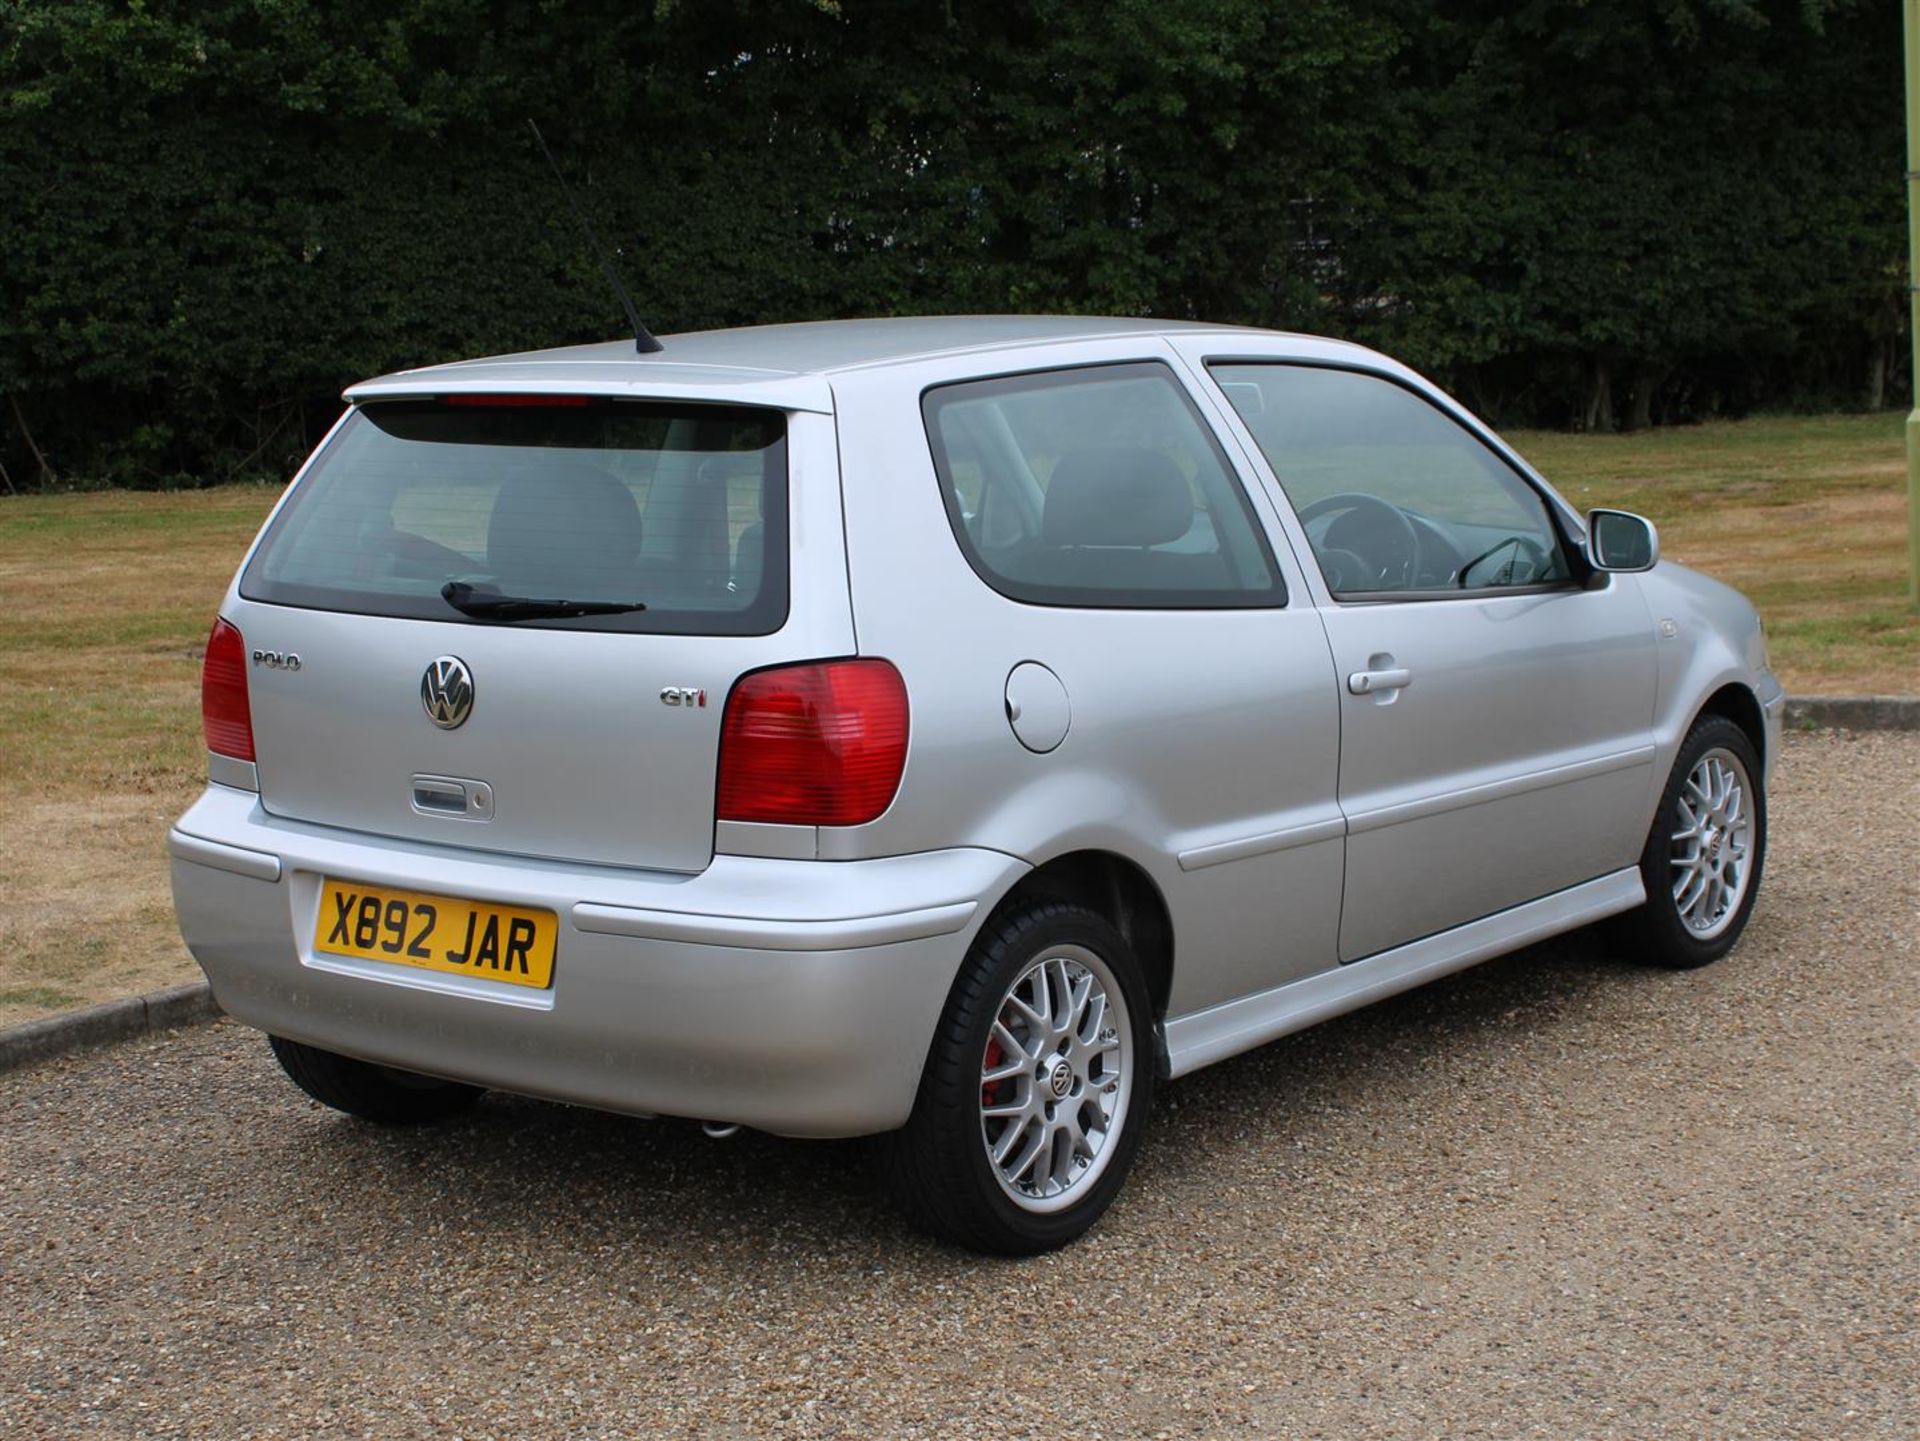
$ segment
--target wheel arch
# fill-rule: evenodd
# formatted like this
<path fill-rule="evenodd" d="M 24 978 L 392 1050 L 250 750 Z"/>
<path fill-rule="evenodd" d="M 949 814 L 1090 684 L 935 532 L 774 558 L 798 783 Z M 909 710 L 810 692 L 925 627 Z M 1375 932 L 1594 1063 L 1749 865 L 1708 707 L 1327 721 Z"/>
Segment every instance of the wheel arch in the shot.
<path fill-rule="evenodd" d="M 1764 773 L 1768 763 L 1766 728 L 1762 708 L 1755 692 L 1748 685 L 1735 681 L 1724 684 L 1707 697 L 1687 727 L 1689 732 L 1704 716 L 1715 715 L 1730 720 L 1742 730 L 1753 746 Z"/>
<path fill-rule="evenodd" d="M 1174 961 L 1174 939 L 1170 911 L 1159 887 L 1138 864 L 1110 850 L 1084 849 L 1056 856 L 1023 875 L 995 906 L 988 923 L 1022 905 L 1049 900 L 1073 903 L 1094 911 L 1112 923 L 1131 946 L 1145 973 L 1154 1021 L 1163 1022 L 1171 996 Z"/>

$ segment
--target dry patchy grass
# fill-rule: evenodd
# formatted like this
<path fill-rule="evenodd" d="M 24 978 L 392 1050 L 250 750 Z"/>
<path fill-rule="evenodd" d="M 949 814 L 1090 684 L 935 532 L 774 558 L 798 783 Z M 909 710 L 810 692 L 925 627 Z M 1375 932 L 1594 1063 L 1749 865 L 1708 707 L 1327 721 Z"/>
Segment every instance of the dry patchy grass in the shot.
<path fill-rule="evenodd" d="M 278 490 L 232 487 L 188 494 L 36 497 L 0 502 L 0 854 L 0 1024 L 195 977 L 173 925 L 163 841 L 167 825 L 197 792 L 205 769 L 197 722 L 198 661 L 209 623 L 237 560 Z M 1775 665 L 1791 690 L 1920 693 L 1920 619 L 1906 607 L 1904 472 L 1900 416 L 1772 418 L 1615 438 L 1522 433 L 1514 440 L 1576 504 L 1640 508 L 1660 524 L 1667 553 L 1746 590 L 1768 616 Z"/>
<path fill-rule="evenodd" d="M 1508 437 L 1578 506 L 1615 505 L 1644 512 L 1660 526 L 1663 554 L 1732 584 L 1753 599 L 1766 621 L 1773 664 L 1791 692 L 1920 694 L 1920 616 L 1909 606 L 1903 415 L 1776 417 L 1607 437 L 1522 432 Z"/>
<path fill-rule="evenodd" d="M 235 487 L 198 493 L 143 495 L 121 493 L 29 498 L 0 503 L 0 839 L 0 1024 L 190 979 L 198 975 L 173 926 L 164 842 L 165 830 L 205 780 L 197 717 L 199 660 L 208 627 L 239 555 L 277 495 L 277 489 Z"/>

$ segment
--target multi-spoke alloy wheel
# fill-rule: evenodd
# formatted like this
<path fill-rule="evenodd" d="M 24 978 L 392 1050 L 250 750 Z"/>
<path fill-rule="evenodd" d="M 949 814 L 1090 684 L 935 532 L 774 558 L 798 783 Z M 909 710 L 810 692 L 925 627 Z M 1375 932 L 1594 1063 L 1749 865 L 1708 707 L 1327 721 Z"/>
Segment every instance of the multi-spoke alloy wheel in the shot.
<path fill-rule="evenodd" d="M 1759 754 L 1744 729 L 1725 716 L 1709 715 L 1698 720 L 1681 745 L 1639 864 L 1648 903 L 1619 920 L 1615 933 L 1636 957 L 1674 969 L 1706 965 L 1731 949 L 1745 925 L 1756 898 L 1765 855 L 1766 811 Z"/>
<path fill-rule="evenodd" d="M 1017 977 L 1002 999 L 984 1047 L 980 1073 L 981 1136 L 996 1177 L 1016 1204 L 1038 1213 L 1070 1205 L 1076 1192 L 1096 1179 L 1112 1155 L 1107 1142 L 1124 1126 L 1129 1098 L 1127 1082 L 1134 1058 L 1126 1001 L 1106 964 L 1084 946 L 1064 945 L 1052 948 Z"/>
<path fill-rule="evenodd" d="M 931 1046 L 912 1116 L 888 1146 L 893 1183 L 910 1212 L 928 1229 L 965 1246 L 1010 1254 L 1030 1254 L 1068 1243 L 1094 1223 L 1117 1195 L 1138 1146 L 1153 1088 L 1151 1005 L 1141 964 L 1125 937 L 1104 917 L 1072 902 L 1036 900 L 996 916 L 978 936 L 961 968 Z"/>
<path fill-rule="evenodd" d="M 1745 895 L 1752 852 L 1753 824 L 1747 806 L 1751 782 L 1743 762 L 1723 747 L 1708 751 L 1692 766 L 1677 801 L 1678 826 L 1671 834 L 1672 897 L 1681 921 L 1693 935 L 1710 940 L 1728 926 Z"/>

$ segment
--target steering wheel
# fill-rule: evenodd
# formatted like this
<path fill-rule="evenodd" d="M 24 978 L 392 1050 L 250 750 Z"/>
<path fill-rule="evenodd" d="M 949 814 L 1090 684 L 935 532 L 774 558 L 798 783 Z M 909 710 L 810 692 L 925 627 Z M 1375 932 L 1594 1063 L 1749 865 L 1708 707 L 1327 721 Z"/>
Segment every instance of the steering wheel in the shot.
<path fill-rule="evenodd" d="M 1376 587 L 1377 579 L 1374 570 L 1364 558 L 1349 549 L 1324 546 L 1315 547 L 1315 554 L 1329 589 L 1336 594 L 1371 590 Z"/>
<path fill-rule="evenodd" d="M 1409 518 L 1397 507 L 1371 494 L 1351 492 L 1327 496 L 1300 509 L 1297 515 L 1303 526 L 1325 515 L 1343 512 L 1329 525 L 1315 549 L 1318 556 L 1333 551 L 1364 557 L 1375 582 L 1365 588 L 1394 589 L 1410 586 L 1417 572 L 1420 553 L 1419 536 Z M 1348 515 L 1368 517 L 1351 525 L 1346 524 Z M 1330 575 L 1329 586 L 1339 590 L 1347 587 L 1335 586 Z M 1342 564 L 1334 569 L 1343 572 L 1348 568 Z M 1349 532 L 1336 537 L 1336 529 Z M 1398 580 L 1390 579 L 1397 569 Z"/>

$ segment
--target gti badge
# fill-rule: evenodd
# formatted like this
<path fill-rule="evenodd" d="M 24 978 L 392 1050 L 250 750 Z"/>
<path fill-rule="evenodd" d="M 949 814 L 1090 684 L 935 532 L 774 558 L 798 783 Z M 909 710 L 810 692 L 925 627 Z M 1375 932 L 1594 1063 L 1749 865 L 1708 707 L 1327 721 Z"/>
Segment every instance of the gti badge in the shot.
<path fill-rule="evenodd" d="M 474 695 L 473 680 L 466 664 L 458 657 L 442 656 L 430 663 L 423 676 L 420 692 L 423 709 L 436 726 L 449 730 L 457 728 L 467 720 L 473 707 Z"/>
<path fill-rule="evenodd" d="M 660 699 L 663 704 L 672 707 L 706 707 L 707 697 L 704 689 L 695 687 L 675 687 L 671 686 L 663 689 L 660 694 Z"/>

